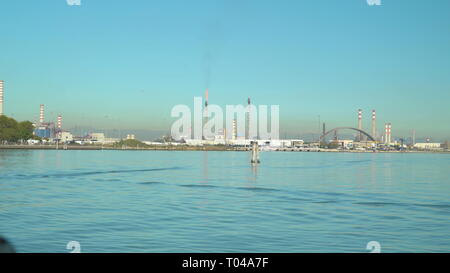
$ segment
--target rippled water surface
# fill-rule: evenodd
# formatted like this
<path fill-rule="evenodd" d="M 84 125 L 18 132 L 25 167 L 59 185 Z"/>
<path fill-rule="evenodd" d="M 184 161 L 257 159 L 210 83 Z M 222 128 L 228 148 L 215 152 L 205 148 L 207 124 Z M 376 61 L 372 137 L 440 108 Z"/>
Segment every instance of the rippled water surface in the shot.
<path fill-rule="evenodd" d="M 383 252 L 450 252 L 450 154 L 381 154 L 266 152 L 261 154 L 262 164 L 255 168 L 250 167 L 248 152 L 102 151 L 76 151 L 0 150 L 0 234 L 7 237 L 20 252 L 68 252 L 65 245 L 70 241 L 80 241 L 82 252 L 367 252 L 366 246 L 369 241 L 379 241 Z"/>

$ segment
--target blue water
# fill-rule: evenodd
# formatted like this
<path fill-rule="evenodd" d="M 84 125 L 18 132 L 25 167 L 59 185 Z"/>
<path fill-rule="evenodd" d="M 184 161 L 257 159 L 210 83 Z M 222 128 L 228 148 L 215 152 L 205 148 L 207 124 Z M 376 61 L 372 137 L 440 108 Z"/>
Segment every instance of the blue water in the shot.
<path fill-rule="evenodd" d="M 369 241 L 379 241 L 382 252 L 450 252 L 450 154 L 386 154 L 267 152 L 261 154 L 262 164 L 255 168 L 250 167 L 248 152 L 111 151 L 72 151 L 0 150 L 0 234 L 8 238 L 19 252 L 69 252 L 65 245 L 70 241 L 79 241 L 82 252 L 368 252 L 365 247 Z"/>

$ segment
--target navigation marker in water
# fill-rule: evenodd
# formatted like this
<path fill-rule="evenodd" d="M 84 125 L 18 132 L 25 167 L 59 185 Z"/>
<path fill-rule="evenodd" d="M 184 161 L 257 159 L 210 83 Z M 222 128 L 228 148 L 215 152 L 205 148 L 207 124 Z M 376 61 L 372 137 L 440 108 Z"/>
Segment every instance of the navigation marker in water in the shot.
<path fill-rule="evenodd" d="M 258 164 L 260 163 L 259 154 L 259 148 L 258 143 L 257 141 L 253 141 L 252 144 L 252 156 L 251 163 L 254 164 Z"/>

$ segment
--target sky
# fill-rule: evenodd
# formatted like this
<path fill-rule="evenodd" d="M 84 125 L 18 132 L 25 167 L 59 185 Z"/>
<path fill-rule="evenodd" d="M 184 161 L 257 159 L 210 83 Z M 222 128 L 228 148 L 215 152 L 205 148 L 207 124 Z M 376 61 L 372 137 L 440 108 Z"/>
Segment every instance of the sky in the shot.
<path fill-rule="evenodd" d="M 417 138 L 430 137 L 435 140 L 450 140 L 450 0 L 382 0 L 381 6 L 369 6 L 365 0 L 151 0 L 81 0 L 81 6 L 70 6 L 63 0 L 2 0 L 0 4 L 0 79 L 5 81 L 5 114 L 20 120 L 38 120 L 40 103 L 46 105 L 46 120 L 56 121 L 56 115 L 62 114 L 65 128 L 84 127 L 125 130 L 168 132 L 175 119 L 170 116 L 171 108 L 179 103 L 193 107 L 193 96 L 202 96 L 209 87 L 209 103 L 224 106 L 228 104 L 245 104 L 249 96 L 256 105 L 280 105 L 280 135 L 293 137 L 319 132 L 319 119 L 330 129 L 341 126 L 357 126 L 357 109 L 363 109 L 363 128 L 370 132 L 371 109 L 376 109 L 380 134 L 386 122 L 392 123 L 392 134 L 397 137 L 409 137 L 415 128 Z"/>

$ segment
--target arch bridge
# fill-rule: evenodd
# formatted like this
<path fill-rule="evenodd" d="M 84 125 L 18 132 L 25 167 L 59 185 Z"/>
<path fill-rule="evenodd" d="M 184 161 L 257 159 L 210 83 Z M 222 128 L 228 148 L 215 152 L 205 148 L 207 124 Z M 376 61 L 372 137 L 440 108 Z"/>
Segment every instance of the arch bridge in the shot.
<path fill-rule="evenodd" d="M 353 130 L 358 132 L 366 136 L 367 136 L 368 139 L 375 142 L 376 141 L 374 137 L 371 136 L 371 135 L 364 131 L 357 128 L 349 127 L 338 127 L 333 129 L 332 129 L 324 133 L 320 138 L 320 142 L 328 135 L 331 133 L 335 132 L 336 133 L 341 130 Z"/>

